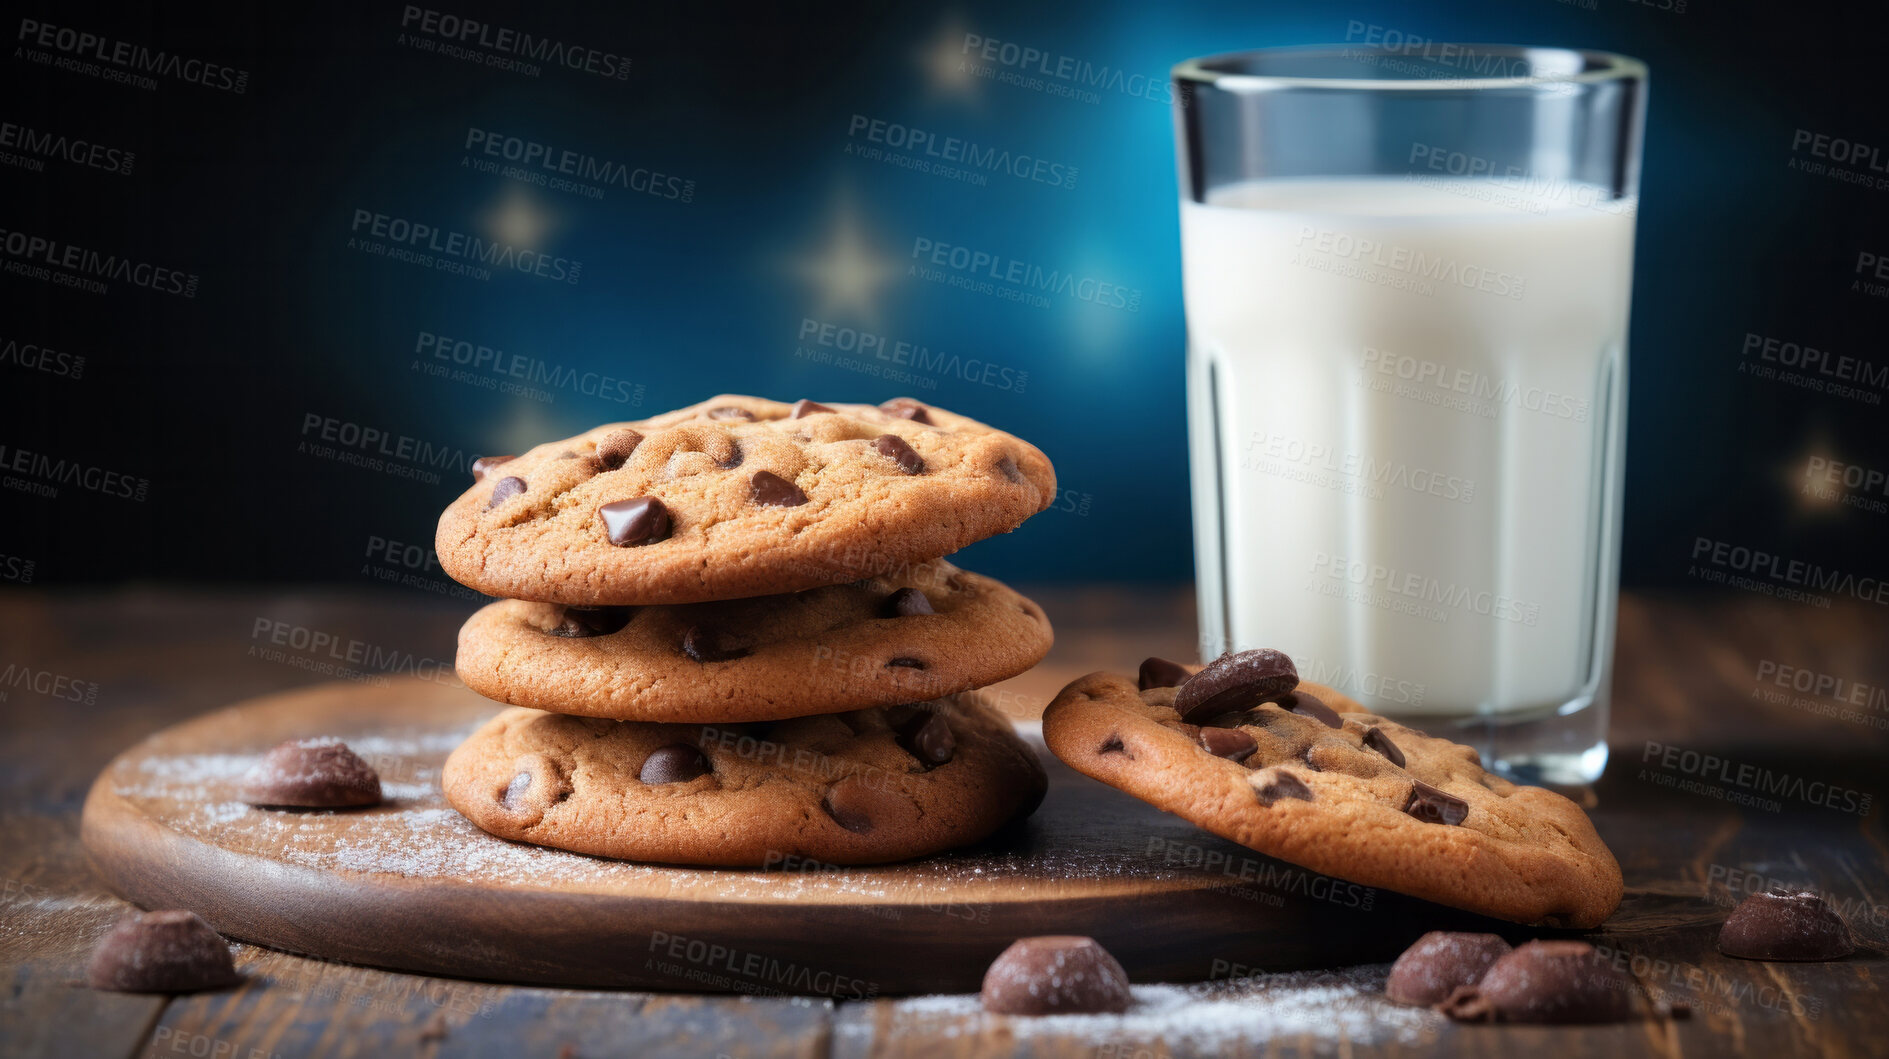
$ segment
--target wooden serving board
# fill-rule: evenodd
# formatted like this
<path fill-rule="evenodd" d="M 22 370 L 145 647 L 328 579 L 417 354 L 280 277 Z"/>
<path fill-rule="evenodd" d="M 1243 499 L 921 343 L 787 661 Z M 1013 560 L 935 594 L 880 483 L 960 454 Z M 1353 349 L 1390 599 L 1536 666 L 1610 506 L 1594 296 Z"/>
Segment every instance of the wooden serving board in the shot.
<path fill-rule="evenodd" d="M 479 831 L 444 803 L 437 777 L 447 752 L 500 707 L 461 688 L 407 679 L 378 687 L 338 682 L 250 700 L 161 731 L 118 756 L 95 781 L 83 811 L 82 838 L 104 880 L 138 905 L 195 910 L 227 936 L 295 953 L 400 970 L 524 983 L 863 998 L 879 994 L 975 991 L 990 960 L 1018 936 L 1091 934 L 1117 955 L 1136 981 L 1185 981 L 1388 959 L 1429 928 L 1512 930 L 1501 924 L 1398 895 L 1326 878 L 1246 850 L 1073 772 L 1043 752 L 1039 736 L 1022 726 L 1050 772 L 1049 794 L 1034 816 L 972 849 L 905 864 L 836 870 L 725 870 L 617 862 L 501 840 Z M 286 738 L 339 736 L 379 770 L 388 802 L 374 809 L 348 812 L 286 812 L 248 808 L 234 794 L 242 775 L 263 751 Z"/>

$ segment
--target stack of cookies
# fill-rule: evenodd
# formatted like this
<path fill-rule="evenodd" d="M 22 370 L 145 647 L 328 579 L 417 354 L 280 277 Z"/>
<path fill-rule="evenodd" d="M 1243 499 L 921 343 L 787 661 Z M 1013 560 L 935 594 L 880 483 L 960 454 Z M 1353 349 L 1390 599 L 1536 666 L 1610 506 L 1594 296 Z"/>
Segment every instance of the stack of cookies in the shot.
<path fill-rule="evenodd" d="M 1019 524 L 1055 497 L 1052 465 L 1036 447 L 980 423 L 904 398 L 874 407 L 725 396 L 641 422 L 614 424 L 474 466 L 475 484 L 443 513 L 436 542 L 442 568 L 466 586 L 503 599 L 475 613 L 459 635 L 457 672 L 474 691 L 510 705 L 451 754 L 442 773 L 446 799 L 479 827 L 501 837 L 619 859 L 696 865 L 759 866 L 801 858 L 846 865 L 903 860 L 973 843 L 1040 802 L 1046 779 L 1031 750 L 974 690 L 1029 669 L 1048 651 L 1053 634 L 1042 608 L 999 582 L 956 568 L 939 557 Z"/>

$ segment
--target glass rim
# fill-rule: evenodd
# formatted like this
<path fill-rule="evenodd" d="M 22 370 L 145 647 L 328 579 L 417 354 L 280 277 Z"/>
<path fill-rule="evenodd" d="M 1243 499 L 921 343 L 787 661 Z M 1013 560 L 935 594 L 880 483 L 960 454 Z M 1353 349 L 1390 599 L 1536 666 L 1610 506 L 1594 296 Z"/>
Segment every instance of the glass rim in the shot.
<path fill-rule="evenodd" d="M 1425 41 L 1422 51 L 1381 45 L 1329 44 L 1274 47 L 1229 52 L 1187 59 L 1171 67 L 1172 81 L 1243 93 L 1299 88 L 1357 91 L 1453 91 L 1593 84 L 1647 78 L 1647 68 L 1642 61 L 1614 52 L 1559 47 Z M 1580 59 L 1581 68 L 1575 72 L 1482 76 L 1469 73 L 1460 76 L 1363 78 L 1250 73 L 1214 68 L 1265 57 L 1304 57 L 1363 58 L 1367 56 L 1434 62 L 1433 49 L 1525 60 L 1549 56 Z"/>

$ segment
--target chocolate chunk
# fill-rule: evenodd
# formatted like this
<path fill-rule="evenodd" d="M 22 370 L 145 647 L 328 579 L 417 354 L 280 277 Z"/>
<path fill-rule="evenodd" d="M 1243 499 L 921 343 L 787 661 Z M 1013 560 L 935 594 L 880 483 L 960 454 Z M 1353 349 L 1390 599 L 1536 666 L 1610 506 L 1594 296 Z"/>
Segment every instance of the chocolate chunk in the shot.
<path fill-rule="evenodd" d="M 1269 807 L 1282 799 L 1296 799 L 1310 802 L 1315 800 L 1312 792 L 1303 781 L 1291 773 L 1275 767 L 1269 767 L 1254 772 L 1249 780 L 1261 805 Z"/>
<path fill-rule="evenodd" d="M 1185 721 L 1248 708 L 1277 699 L 1297 686 L 1299 678 L 1292 661 L 1282 653 L 1269 648 L 1222 655 L 1182 683 L 1173 705 Z"/>
<path fill-rule="evenodd" d="M 383 797 L 377 772 L 339 740 L 327 739 L 288 740 L 271 749 L 243 778 L 240 794 L 244 801 L 254 806 L 278 808 L 342 808 L 378 805 Z"/>
<path fill-rule="evenodd" d="M 1012 456 L 1006 455 L 999 459 L 996 465 L 996 470 L 1012 483 L 1020 483 L 1025 480 Z"/>
<path fill-rule="evenodd" d="M 750 496 L 753 502 L 764 505 L 789 507 L 802 505 L 808 502 L 808 496 L 793 483 L 769 471 L 757 471 L 751 478 Z"/>
<path fill-rule="evenodd" d="M 1201 727 L 1196 737 L 1201 746 L 1211 754 L 1237 762 L 1243 761 L 1257 749 L 1256 740 L 1249 734 L 1234 728 Z"/>
<path fill-rule="evenodd" d="M 1362 739 L 1362 745 L 1376 751 L 1396 766 L 1403 767 L 1406 762 L 1404 754 L 1378 727 L 1370 726 Z"/>
<path fill-rule="evenodd" d="M 1401 955 L 1393 965 L 1386 984 L 1386 994 L 1390 1000 L 1401 1004 L 1431 1006 L 1444 1002 L 1459 987 L 1476 985 L 1494 962 L 1511 951 L 1511 946 L 1497 934 L 1432 931 L 1424 935 Z"/>
<path fill-rule="evenodd" d="M 644 438 L 642 434 L 632 429 L 625 428 L 613 432 L 602 439 L 597 446 L 595 457 L 603 468 L 609 470 L 620 469 L 627 461 Z"/>
<path fill-rule="evenodd" d="M 709 761 L 697 747 L 685 744 L 673 744 L 656 748 L 645 760 L 639 773 L 639 780 L 645 784 L 664 784 L 685 782 L 707 774 L 712 770 Z"/>
<path fill-rule="evenodd" d="M 533 775 L 528 769 L 515 774 L 497 799 L 503 807 L 510 810 L 519 810 L 527 804 L 526 800 L 533 782 Z"/>
<path fill-rule="evenodd" d="M 915 475 L 922 474 L 926 469 L 926 462 L 902 438 L 891 434 L 884 434 L 874 439 L 872 446 L 878 453 L 894 461 L 905 474 Z"/>
<path fill-rule="evenodd" d="M 486 510 L 492 510 L 513 496 L 520 495 L 527 491 L 527 484 L 524 479 L 513 476 L 509 476 L 500 479 L 491 492 Z"/>
<path fill-rule="evenodd" d="M 955 751 L 955 739 L 942 714 L 930 710 L 921 712 L 898 728 L 899 743 L 917 759 L 932 768 L 951 761 Z"/>
<path fill-rule="evenodd" d="M 682 652 L 694 662 L 707 663 L 731 660 L 743 657 L 750 653 L 750 648 L 734 645 L 724 633 L 709 627 L 698 625 L 689 627 L 685 632 L 681 644 Z"/>
<path fill-rule="evenodd" d="M 906 587 L 897 590 L 888 597 L 882 608 L 882 615 L 886 617 L 902 617 L 934 614 L 935 610 L 923 592 L 915 588 Z"/>
<path fill-rule="evenodd" d="M 471 471 L 475 481 L 482 481 L 493 468 L 516 458 L 512 455 L 496 455 L 476 458 L 471 465 Z"/>
<path fill-rule="evenodd" d="M 870 833 L 876 825 L 876 819 L 898 814 L 900 797 L 880 786 L 875 786 L 856 775 L 847 777 L 830 786 L 821 806 L 833 820 L 846 830 L 861 834 Z"/>
<path fill-rule="evenodd" d="M 733 406 L 719 406 L 707 410 L 707 414 L 710 419 L 726 420 L 731 419 L 749 421 L 753 421 L 756 417 L 747 410 Z"/>
<path fill-rule="evenodd" d="M 585 638 L 611 634 L 619 631 L 627 625 L 634 613 L 635 607 L 603 607 L 589 608 L 572 606 L 564 608 L 558 625 L 549 630 L 551 635 L 568 638 Z"/>
<path fill-rule="evenodd" d="M 1288 711 L 1311 717 L 1334 729 L 1342 728 L 1343 722 L 1339 715 L 1319 698 L 1303 690 L 1296 690 L 1279 695 L 1275 703 Z"/>
<path fill-rule="evenodd" d="M 912 398 L 900 397 L 881 403 L 880 409 L 894 416 L 914 421 L 922 424 L 934 425 L 926 406 Z"/>
<path fill-rule="evenodd" d="M 1718 948 L 1724 954 L 1740 958 L 1773 961 L 1821 961 L 1838 959 L 1855 952 L 1856 944 L 1847 924 L 1814 892 L 1773 890 L 1748 897 L 1729 915 L 1718 937 Z"/>
<path fill-rule="evenodd" d="M 1558 1024 L 1619 1022 L 1632 1016 L 1635 982 L 1598 954 L 1592 945 L 1572 940 L 1529 941 L 1495 960 L 1475 987 L 1458 988 L 1440 1007 L 1451 1018 L 1467 1021 L 1491 1021 Z"/>
<path fill-rule="evenodd" d="M 1124 744 L 1118 733 L 1112 733 L 1097 749 L 1097 754 L 1126 753 Z"/>
<path fill-rule="evenodd" d="M 1092 938 L 1081 936 L 1042 936 L 1019 939 L 1000 954 L 987 971 L 982 983 L 981 1004 L 987 1012 L 1015 1015 L 1049 1015 L 1125 1012 L 1133 1003 L 1128 979 L 1120 963 Z"/>
<path fill-rule="evenodd" d="M 88 966 L 87 981 L 93 989 L 146 993 L 178 993 L 225 988 L 240 981 L 225 940 L 196 914 L 181 909 L 128 913 L 96 944 Z"/>
<path fill-rule="evenodd" d="M 1452 825 L 1461 824 L 1468 814 L 1468 804 L 1463 800 L 1421 781 L 1413 780 L 1413 790 L 1403 812 L 1425 822 Z"/>
<path fill-rule="evenodd" d="M 1152 656 L 1142 662 L 1139 670 L 1138 685 L 1140 690 L 1165 687 L 1177 687 L 1186 681 L 1191 675 L 1187 669 L 1179 663 Z"/>
<path fill-rule="evenodd" d="M 626 547 L 643 545 L 662 541 L 670 536 L 672 525 L 670 512 L 663 502 L 653 497 L 642 497 L 603 504 L 598 511 L 605 525 L 609 541 L 614 545 Z"/>
<path fill-rule="evenodd" d="M 898 667 L 922 670 L 928 668 L 923 660 L 907 656 L 890 658 L 886 663 L 886 667 Z"/>
<path fill-rule="evenodd" d="M 819 413 L 833 413 L 834 409 L 825 405 L 806 399 L 797 400 L 792 406 L 789 415 L 789 419 L 797 419 Z"/>

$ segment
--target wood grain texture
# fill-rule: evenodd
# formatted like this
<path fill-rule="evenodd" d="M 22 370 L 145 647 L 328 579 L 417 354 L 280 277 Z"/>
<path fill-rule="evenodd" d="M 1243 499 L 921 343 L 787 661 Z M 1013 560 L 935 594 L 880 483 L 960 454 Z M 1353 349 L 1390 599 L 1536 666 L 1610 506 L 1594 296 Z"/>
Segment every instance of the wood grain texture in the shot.
<path fill-rule="evenodd" d="M 0 690 L 0 878 L 1 1055 L 162 1056 L 223 1043 L 234 1056 L 350 1055 L 606 1055 L 1082 1056 L 1291 1055 L 1883 1055 L 1889 1009 L 1881 986 L 1889 940 L 1889 847 L 1879 804 L 1857 814 L 1795 796 L 1742 805 L 1724 783 L 1691 790 L 1669 785 L 1691 777 L 1645 760 L 1651 740 L 1879 796 L 1889 741 L 1881 708 L 1847 707 L 1828 695 L 1782 691 L 1761 674 L 1789 665 L 1873 687 L 1889 686 L 1889 625 L 1875 608 L 1817 609 L 1744 595 L 1623 598 L 1609 772 L 1591 796 L 1596 825 L 1621 860 L 1630 891 L 1621 912 L 1596 939 L 1624 959 L 1648 992 L 1692 1002 L 1693 1019 L 1597 1028 L 1467 1027 L 1337 1003 L 1314 978 L 1249 968 L 1208 943 L 1196 957 L 1229 981 L 1190 988 L 1211 991 L 1197 1013 L 1220 1033 L 1188 1036 L 1161 1019 L 1063 1026 L 981 1016 L 960 1001 L 883 999 L 868 1002 L 589 991 L 491 984 L 381 971 L 236 945 L 246 984 L 226 993 L 171 999 L 100 994 L 74 985 L 92 941 L 124 907 L 89 868 L 78 843 L 78 810 L 91 781 L 112 757 L 154 731 L 237 700 L 321 680 L 294 659 L 258 657 L 257 621 L 278 621 L 432 659 L 450 659 L 453 634 L 471 605 L 425 593 L 64 593 L 0 592 L 0 670 L 12 663 L 98 685 L 91 704 L 14 685 Z M 1007 712 L 1027 718 L 1067 679 L 1098 668 L 1128 669 L 1148 654 L 1188 658 L 1194 636 L 1187 593 L 1103 587 L 1031 591 L 1055 622 L 1059 642 L 1042 667 L 1001 687 Z M 1710 942 L 1734 899 L 1770 880 L 1822 888 L 1840 907 L 1870 950 L 1833 964 L 1760 964 L 1717 957 Z M 1299 998 L 1323 1023 L 1278 1017 Z"/>

